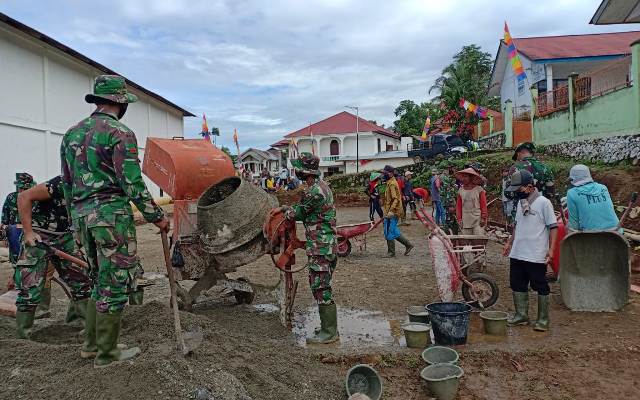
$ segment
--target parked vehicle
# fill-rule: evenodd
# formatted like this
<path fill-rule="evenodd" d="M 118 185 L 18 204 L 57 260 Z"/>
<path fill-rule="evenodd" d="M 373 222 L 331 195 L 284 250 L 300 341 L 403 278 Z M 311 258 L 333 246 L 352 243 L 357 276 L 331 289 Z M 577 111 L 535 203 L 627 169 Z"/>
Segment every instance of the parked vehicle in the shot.
<path fill-rule="evenodd" d="M 419 143 L 408 150 L 408 156 L 425 160 L 433 158 L 439 155 L 446 157 L 462 154 L 468 151 L 468 150 L 461 138 L 457 135 L 435 134 L 430 137 L 425 143 Z"/>

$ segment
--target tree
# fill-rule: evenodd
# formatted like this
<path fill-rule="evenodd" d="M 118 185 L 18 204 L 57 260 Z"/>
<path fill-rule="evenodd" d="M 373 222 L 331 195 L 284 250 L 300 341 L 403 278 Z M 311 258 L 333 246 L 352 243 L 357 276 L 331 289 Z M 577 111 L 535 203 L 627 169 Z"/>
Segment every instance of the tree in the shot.
<path fill-rule="evenodd" d="M 226 153 L 231 159 L 234 165 L 236 165 L 237 161 L 237 155 L 232 154 L 229 148 L 225 146 L 222 146 L 221 149 L 224 153 Z"/>
<path fill-rule="evenodd" d="M 394 112 L 395 116 L 399 118 L 393 122 L 393 130 L 403 136 L 418 136 L 422 134 L 427 116 L 434 122 L 442 116 L 443 112 L 437 104 L 432 102 L 424 102 L 418 105 L 413 100 L 402 100 Z"/>

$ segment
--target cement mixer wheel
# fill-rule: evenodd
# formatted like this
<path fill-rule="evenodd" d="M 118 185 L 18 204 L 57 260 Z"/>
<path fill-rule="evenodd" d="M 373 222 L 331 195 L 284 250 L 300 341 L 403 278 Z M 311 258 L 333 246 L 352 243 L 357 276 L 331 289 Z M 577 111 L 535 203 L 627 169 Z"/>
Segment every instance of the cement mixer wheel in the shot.
<path fill-rule="evenodd" d="M 254 301 L 255 297 L 255 292 L 248 292 L 236 290 L 234 290 L 234 296 L 236 300 L 236 303 L 240 305 L 243 304 L 250 304 Z M 249 283 L 248 279 L 243 277 L 241 277 L 236 280 L 244 282 Z"/>
<path fill-rule="evenodd" d="M 493 277 L 483 273 L 470 273 L 467 279 L 472 285 L 463 284 L 462 291 L 463 298 L 472 306 L 478 308 L 487 308 L 492 306 L 497 302 L 499 295 L 499 289 Z"/>

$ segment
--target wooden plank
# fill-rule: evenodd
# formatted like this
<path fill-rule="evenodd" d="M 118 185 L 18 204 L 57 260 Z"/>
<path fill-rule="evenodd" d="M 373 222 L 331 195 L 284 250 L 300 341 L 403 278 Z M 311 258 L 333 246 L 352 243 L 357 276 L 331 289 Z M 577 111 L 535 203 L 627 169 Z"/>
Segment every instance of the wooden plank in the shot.
<path fill-rule="evenodd" d="M 18 292 L 17 290 L 12 290 L 7 292 L 0 296 L 0 315 L 8 316 L 11 317 L 15 317 L 16 313 L 16 306 L 15 304 Z"/>

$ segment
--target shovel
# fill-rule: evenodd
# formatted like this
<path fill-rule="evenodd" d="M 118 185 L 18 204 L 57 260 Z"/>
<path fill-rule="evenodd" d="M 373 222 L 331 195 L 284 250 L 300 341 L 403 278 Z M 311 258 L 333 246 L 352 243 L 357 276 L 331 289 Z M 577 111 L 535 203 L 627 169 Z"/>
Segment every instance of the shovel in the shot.
<path fill-rule="evenodd" d="M 178 347 L 183 356 L 188 354 L 194 350 L 202 341 L 202 332 L 187 332 L 183 333 L 180 320 L 176 294 L 177 290 L 177 286 L 169 252 L 169 246 L 166 232 L 162 231 L 161 234 L 162 242 L 167 273 L 170 285 L 171 297 L 171 302 L 174 318 L 174 326 Z M 185 337 L 191 343 L 188 347 L 185 341 Z"/>

